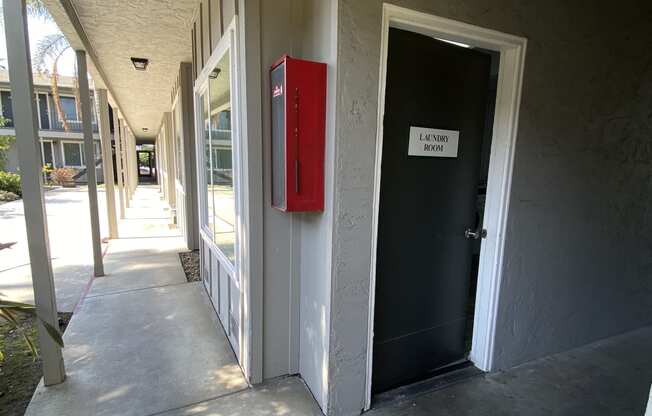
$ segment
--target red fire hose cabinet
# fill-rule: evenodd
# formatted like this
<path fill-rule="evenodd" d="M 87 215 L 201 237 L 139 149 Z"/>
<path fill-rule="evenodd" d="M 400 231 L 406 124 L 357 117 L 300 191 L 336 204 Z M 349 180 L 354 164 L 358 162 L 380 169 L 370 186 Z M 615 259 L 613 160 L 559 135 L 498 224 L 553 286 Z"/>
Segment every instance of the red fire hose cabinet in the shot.
<path fill-rule="evenodd" d="M 324 176 L 326 77 L 326 64 L 292 58 L 285 55 L 274 64 L 270 70 L 271 91 L 272 143 L 272 206 L 280 210 L 290 212 L 322 211 L 324 204 Z"/>

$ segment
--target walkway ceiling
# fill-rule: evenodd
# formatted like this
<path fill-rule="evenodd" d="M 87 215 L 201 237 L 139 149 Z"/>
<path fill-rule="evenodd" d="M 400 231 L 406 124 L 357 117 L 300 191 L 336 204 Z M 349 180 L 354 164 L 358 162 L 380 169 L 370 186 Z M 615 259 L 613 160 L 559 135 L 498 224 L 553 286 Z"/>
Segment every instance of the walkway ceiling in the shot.
<path fill-rule="evenodd" d="M 193 56 L 189 25 L 199 0 L 44 0 L 54 19 L 73 47 L 77 49 L 89 42 L 96 59 L 90 70 L 97 86 L 106 85 L 134 133 L 138 138 L 154 138 L 158 134 L 163 114 L 170 109 L 170 93 L 178 72 L 180 62 L 191 62 Z M 130 57 L 147 58 L 149 63 L 145 71 L 135 70 Z M 77 26 L 69 16 L 72 8 L 80 20 Z M 86 50 L 91 58 L 92 51 Z"/>

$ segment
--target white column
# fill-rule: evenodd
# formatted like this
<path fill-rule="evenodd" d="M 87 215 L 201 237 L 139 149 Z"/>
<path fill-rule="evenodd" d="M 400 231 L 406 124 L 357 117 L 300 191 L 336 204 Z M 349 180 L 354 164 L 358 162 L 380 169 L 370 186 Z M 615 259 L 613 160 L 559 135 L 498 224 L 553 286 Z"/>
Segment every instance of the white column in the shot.
<path fill-rule="evenodd" d="M 127 161 L 127 133 L 123 119 L 121 119 L 119 123 L 121 146 L 121 156 L 123 171 L 123 180 L 125 199 L 125 205 L 127 208 L 130 207 L 131 194 L 130 189 L 130 172 Z"/>
<path fill-rule="evenodd" d="M 161 155 L 159 150 L 160 148 L 160 143 L 161 141 L 160 136 L 160 132 L 157 136 L 155 143 L 154 149 L 156 158 L 156 175 L 157 183 L 159 186 L 159 192 L 161 193 L 163 192 L 161 172 L 162 164 Z"/>
<path fill-rule="evenodd" d="M 116 166 L 118 182 L 119 208 L 120 219 L 125 219 L 125 201 L 123 179 L 122 154 L 122 150 L 120 134 L 119 120 L 117 108 L 115 108 L 113 114 L 114 133 L 114 137 L 116 161 Z"/>
<path fill-rule="evenodd" d="M 127 150 L 130 176 L 130 183 L 129 181 L 131 195 L 133 196 L 136 186 L 135 186 L 137 179 L 137 171 L 135 167 L 135 159 L 136 161 L 135 152 L 135 148 L 134 137 L 132 132 L 128 126 L 126 127 L 128 144 Z"/>
<path fill-rule="evenodd" d="M 167 165 L 167 171 L 168 203 L 174 211 L 176 208 L 176 188 L 175 184 L 176 176 L 176 169 L 175 150 L 172 132 L 172 115 L 169 111 L 164 114 L 164 122 L 163 127 L 166 141 Z"/>
<path fill-rule="evenodd" d="M 95 100 L 97 107 L 99 132 L 101 143 L 102 162 L 106 195 L 106 200 L 109 230 L 109 238 L 114 239 L 118 238 L 118 233 L 114 179 L 114 175 L 110 129 L 109 124 L 109 113 L 108 98 L 106 89 L 95 89 Z"/>
<path fill-rule="evenodd" d="M 92 125 L 92 118 L 88 80 L 86 54 L 83 50 L 76 50 L 77 71 L 83 131 L 84 143 L 84 150 L 88 188 L 91 225 L 91 235 L 94 263 L 94 275 L 97 277 L 104 276 L 100 231 L 98 207 L 97 188 L 95 169 L 95 160 Z"/>
<path fill-rule="evenodd" d="M 180 105 L 181 123 L 183 146 L 183 165 L 184 172 L 185 206 L 185 224 L 187 244 L 188 248 L 192 250 L 199 248 L 199 233 L 198 210 L 197 187 L 197 172 L 195 142 L 193 92 L 193 86 L 192 65 L 189 63 L 181 63 L 180 70 L 180 96 L 177 105 Z"/>
<path fill-rule="evenodd" d="M 11 83 L 13 112 L 19 163 L 24 210 L 35 304 L 38 316 L 54 328 L 58 328 L 58 321 L 56 299 L 50 255 L 47 220 L 41 183 L 41 154 L 38 135 L 38 127 L 34 98 L 31 58 L 29 46 L 25 0 L 4 0 L 4 25 L 7 44 L 7 58 Z M 44 384 L 48 386 L 63 382 L 66 376 L 61 348 L 51 337 L 43 324 L 39 321 L 37 327 L 40 349 L 43 365 Z"/>
<path fill-rule="evenodd" d="M 133 154 L 134 152 L 133 139 L 131 131 L 128 126 L 125 126 L 126 149 L 126 159 L 128 166 L 127 170 L 129 174 L 129 185 L 130 199 L 132 198 L 135 190 L 134 183 L 134 176 L 135 170 L 133 165 L 134 159 Z"/>
<path fill-rule="evenodd" d="M 162 124 L 159 134 L 158 144 L 157 151 L 160 155 L 161 171 L 161 178 L 160 176 L 161 188 L 165 202 L 167 202 L 168 198 L 167 192 L 167 188 L 166 184 L 168 171 L 166 151 L 166 144 L 164 133 L 164 128 Z"/>

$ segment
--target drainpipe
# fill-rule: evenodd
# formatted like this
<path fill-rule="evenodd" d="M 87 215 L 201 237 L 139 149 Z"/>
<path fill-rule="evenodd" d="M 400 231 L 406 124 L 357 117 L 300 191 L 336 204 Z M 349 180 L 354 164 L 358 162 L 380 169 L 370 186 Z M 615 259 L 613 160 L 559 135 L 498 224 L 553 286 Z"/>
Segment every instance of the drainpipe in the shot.
<path fill-rule="evenodd" d="M 104 272 L 102 256 L 98 206 L 97 190 L 93 136 L 92 125 L 92 118 L 88 80 L 86 53 L 82 50 L 76 50 L 77 69 L 82 115 L 82 119 L 84 143 L 84 152 L 86 161 L 91 225 L 91 234 L 94 264 L 94 277 L 104 276 Z"/>
<path fill-rule="evenodd" d="M 35 304 L 38 317 L 53 327 L 58 329 L 58 320 L 56 299 L 49 245 L 47 220 L 41 183 L 42 178 L 40 170 L 41 163 L 38 133 L 37 112 L 35 108 L 31 59 L 27 26 L 26 1 L 4 0 L 4 23 L 12 98 L 12 103 L 20 172 L 22 193 Z M 48 386 L 63 382 L 66 377 L 61 348 L 48 333 L 44 325 L 38 320 L 37 329 L 43 366 L 44 384 Z"/>

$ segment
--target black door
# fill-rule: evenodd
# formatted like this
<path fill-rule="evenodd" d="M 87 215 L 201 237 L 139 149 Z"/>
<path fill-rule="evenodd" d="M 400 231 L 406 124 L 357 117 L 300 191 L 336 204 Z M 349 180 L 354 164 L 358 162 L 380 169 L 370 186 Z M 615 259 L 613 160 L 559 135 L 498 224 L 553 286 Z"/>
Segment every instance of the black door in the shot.
<path fill-rule="evenodd" d="M 473 240 L 465 237 L 465 230 L 478 225 L 476 205 L 482 143 L 488 92 L 491 57 L 482 52 L 448 44 L 430 37 L 396 29 L 390 29 L 389 39 L 377 252 L 375 320 L 374 325 L 373 389 L 375 393 L 431 376 L 444 366 L 466 358 L 465 333 L 470 280 Z M 459 131 L 457 157 L 408 156 L 409 133 L 412 126 Z"/>

